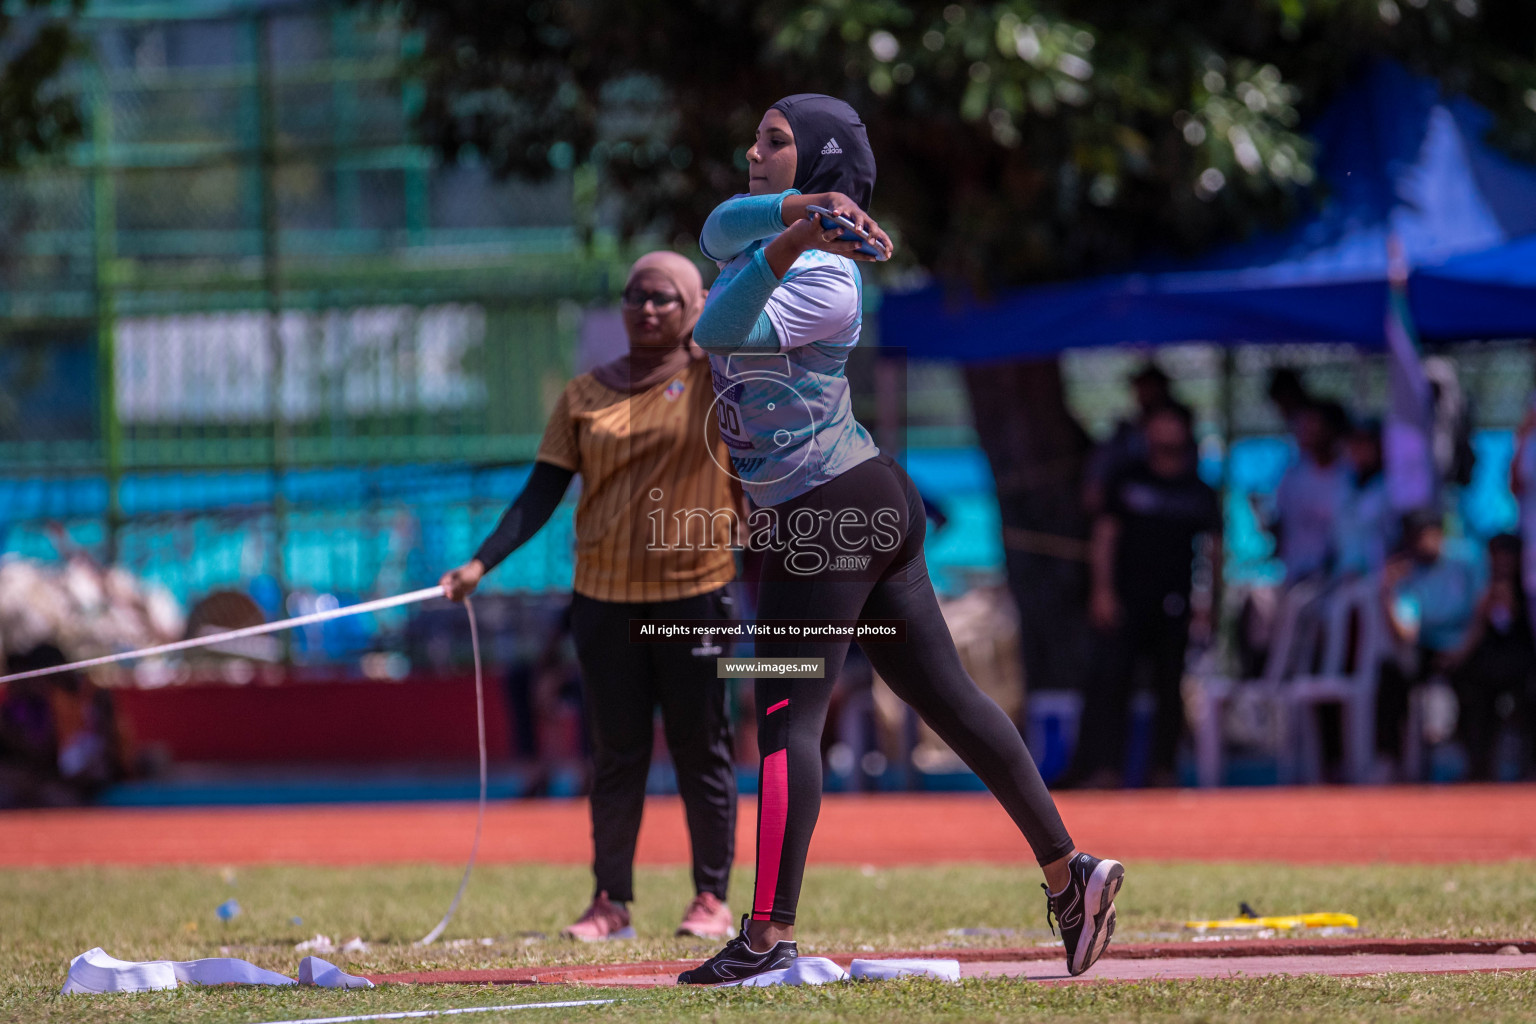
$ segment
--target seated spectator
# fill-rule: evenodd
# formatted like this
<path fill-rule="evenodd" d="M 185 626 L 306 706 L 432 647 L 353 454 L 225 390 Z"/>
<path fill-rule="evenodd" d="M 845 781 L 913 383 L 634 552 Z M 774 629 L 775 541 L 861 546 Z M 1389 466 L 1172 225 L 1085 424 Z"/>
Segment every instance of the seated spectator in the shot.
<path fill-rule="evenodd" d="M 0 691 L 0 807 L 74 806 L 87 802 L 105 785 L 123 776 L 123 747 L 110 695 L 74 672 L 13 682 Z M 64 665 L 68 660 L 54 644 L 44 644 L 6 659 L 5 671 L 17 673 Z"/>
<path fill-rule="evenodd" d="M 1286 432 L 1295 433 L 1295 419 L 1301 410 L 1315 402 L 1296 368 L 1282 365 L 1271 369 L 1267 381 L 1266 394 L 1285 426 Z"/>
<path fill-rule="evenodd" d="M 1256 507 L 1255 512 L 1263 526 L 1276 537 L 1277 555 L 1284 566 L 1287 584 L 1329 570 L 1335 557 L 1334 546 L 1340 516 L 1351 498 L 1349 470 L 1340 455 L 1339 442 L 1346 418 L 1337 403 L 1311 403 L 1298 410 L 1294 417 L 1297 458 L 1283 475 L 1275 496 L 1273 514 L 1266 516 Z"/>
<path fill-rule="evenodd" d="M 0 809 L 8 808 L 46 806 L 68 803 L 67 794 L 57 781 L 57 741 L 47 679 L 28 679 L 8 684 L 0 698 Z M 17 663 L 27 665 L 22 659 L 12 657 L 6 667 L 23 672 L 29 668 L 13 669 Z"/>
<path fill-rule="evenodd" d="M 1384 477 L 1381 427 L 1379 422 L 1368 421 L 1353 427 L 1345 440 L 1345 453 L 1350 483 L 1335 526 L 1335 573 L 1341 576 L 1367 575 L 1380 571 L 1385 564 L 1387 552 L 1395 546 L 1397 524 L 1390 510 Z"/>
<path fill-rule="evenodd" d="M 1339 510 L 1332 544 L 1335 578 L 1342 579 L 1378 574 L 1385 565 L 1388 551 L 1394 549 L 1398 530 L 1397 518 L 1391 511 L 1385 479 L 1381 427 L 1379 422 L 1368 420 L 1351 426 L 1343 441 L 1349 484 L 1344 503 Z M 1332 777 L 1343 770 L 1343 750 L 1341 708 L 1336 704 L 1324 704 L 1316 708 L 1322 745 L 1325 776 Z M 1251 675 L 1257 675 L 1262 669 L 1262 663 L 1254 663 Z"/>
<path fill-rule="evenodd" d="M 1322 573 L 1333 562 L 1336 524 L 1348 497 L 1349 481 L 1337 449 L 1339 431 L 1331 429 L 1336 417 L 1307 391 L 1298 372 L 1284 365 L 1270 371 L 1267 394 L 1298 450 L 1269 502 L 1253 491 L 1248 493 L 1248 501 L 1258 529 L 1271 535 L 1275 542 L 1275 556 L 1285 569 L 1281 587 L 1254 586 L 1245 597 L 1238 618 L 1235 653 L 1241 674 L 1247 679 L 1258 675 L 1264 667 L 1287 587 L 1299 580 Z"/>
<path fill-rule="evenodd" d="M 1451 655 L 1461 647 L 1472 623 L 1478 595 L 1475 566 L 1444 551 L 1444 526 L 1439 512 L 1419 511 L 1404 518 L 1402 551 L 1385 565 L 1381 582 L 1381 599 L 1390 634 L 1401 647 L 1403 656 L 1383 663 L 1377 695 L 1377 752 L 1395 762 L 1400 758 L 1411 689 L 1445 670 Z"/>
<path fill-rule="evenodd" d="M 1536 674 L 1536 643 L 1529 617 L 1529 602 L 1522 578 L 1522 543 L 1517 536 L 1502 533 L 1488 541 L 1489 581 L 1477 605 L 1470 628 L 1461 644 L 1445 658 L 1459 700 L 1458 733 L 1468 755 L 1471 780 L 1494 780 L 1497 774 L 1496 752 L 1502 720 L 1526 713 L 1530 685 Z"/>
<path fill-rule="evenodd" d="M 1147 453 L 1145 462 L 1130 466 L 1109 483 L 1103 512 L 1095 523 L 1091 547 L 1093 586 L 1089 617 L 1103 640 L 1101 656 L 1086 696 L 1077 757 L 1066 784 L 1112 787 L 1123 781 L 1127 723 L 1138 667 L 1148 666 L 1157 703 L 1152 733 L 1149 779 L 1152 785 L 1174 785 L 1177 747 L 1184 718 L 1181 690 L 1189 632 L 1195 541 L 1205 535 L 1219 544 L 1221 522 L 1219 496 L 1197 476 L 1191 414 L 1183 406 L 1167 405 L 1153 411 L 1146 423 Z"/>
<path fill-rule="evenodd" d="M 1515 451 L 1511 461 L 1508 486 L 1519 504 L 1519 530 L 1523 547 L 1522 577 L 1527 594 L 1536 592 L 1536 391 L 1533 391 L 1527 403 L 1527 410 L 1515 433 Z"/>

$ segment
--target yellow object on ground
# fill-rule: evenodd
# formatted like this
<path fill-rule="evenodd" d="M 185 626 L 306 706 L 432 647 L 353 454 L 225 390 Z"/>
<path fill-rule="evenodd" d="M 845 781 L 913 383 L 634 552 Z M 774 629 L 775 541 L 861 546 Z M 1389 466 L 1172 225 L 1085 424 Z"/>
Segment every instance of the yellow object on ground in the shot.
<path fill-rule="evenodd" d="M 1261 929 L 1292 930 L 1305 928 L 1341 927 L 1356 928 L 1360 925 L 1356 916 L 1344 913 L 1321 912 L 1293 915 L 1271 916 L 1242 916 L 1234 918 L 1213 920 L 1191 920 L 1185 922 L 1184 928 L 1198 930 L 1225 929 Z"/>

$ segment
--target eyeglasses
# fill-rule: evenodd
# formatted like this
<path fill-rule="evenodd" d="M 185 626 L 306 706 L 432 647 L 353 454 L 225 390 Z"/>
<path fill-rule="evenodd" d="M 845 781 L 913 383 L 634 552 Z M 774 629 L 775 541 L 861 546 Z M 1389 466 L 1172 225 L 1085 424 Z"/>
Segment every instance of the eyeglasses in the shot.
<path fill-rule="evenodd" d="M 647 302 L 651 303 L 657 311 L 664 311 L 680 304 L 682 300 L 680 296 L 672 292 L 659 292 L 649 291 L 637 288 L 625 289 L 621 296 L 621 301 L 626 308 L 639 309 L 645 306 Z"/>

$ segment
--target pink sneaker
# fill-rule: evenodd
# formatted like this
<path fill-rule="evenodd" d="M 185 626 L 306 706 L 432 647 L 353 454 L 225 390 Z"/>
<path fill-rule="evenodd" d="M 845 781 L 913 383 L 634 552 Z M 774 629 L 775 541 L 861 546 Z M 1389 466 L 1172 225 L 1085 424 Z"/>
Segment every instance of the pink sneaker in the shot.
<path fill-rule="evenodd" d="M 579 920 L 562 931 L 562 935 L 582 941 L 589 942 L 636 938 L 635 930 L 630 926 L 630 916 L 626 909 L 611 902 L 605 890 L 598 893 Z"/>
<path fill-rule="evenodd" d="M 736 927 L 730 909 L 717 897 L 711 893 L 705 892 L 697 895 L 690 903 L 676 932 L 677 936 L 693 936 L 706 939 L 726 939 L 735 935 Z"/>

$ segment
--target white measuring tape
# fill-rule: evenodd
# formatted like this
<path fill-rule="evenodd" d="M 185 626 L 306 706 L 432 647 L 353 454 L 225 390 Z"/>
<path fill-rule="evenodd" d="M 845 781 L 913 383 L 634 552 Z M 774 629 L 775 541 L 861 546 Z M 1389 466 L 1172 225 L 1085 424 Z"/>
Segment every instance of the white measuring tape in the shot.
<path fill-rule="evenodd" d="M 560 1008 L 605 1005 L 618 1001 L 614 999 L 590 999 L 502 1005 L 383 1013 L 375 1014 L 298 1019 L 286 1021 L 263 1022 L 263 1024 L 348 1024 L 352 1022 L 379 1020 L 404 1019 L 540 1008 Z"/>
<path fill-rule="evenodd" d="M 0 677 L 0 684 L 203 647 L 414 603 L 445 596 L 444 587 L 436 586 L 404 594 L 244 628 L 226 631 L 175 642 Z M 464 603 L 469 620 L 475 668 L 475 685 L 479 763 L 479 791 L 476 827 L 469 859 L 456 894 L 442 920 L 416 945 L 429 945 L 440 936 L 456 912 L 468 883 L 478 852 L 487 802 L 488 767 L 482 663 L 476 619 L 472 603 L 466 596 Z"/>
<path fill-rule="evenodd" d="M 482 832 L 487 800 L 487 747 L 481 658 L 476 619 L 470 598 L 466 596 L 464 602 L 469 619 L 475 666 L 475 682 L 479 760 L 479 793 L 476 826 L 470 855 L 458 888 L 443 918 L 429 933 L 415 944 L 419 946 L 429 945 L 441 935 L 451 920 L 467 887 L 477 854 Z"/>
<path fill-rule="evenodd" d="M 94 667 L 163 654 L 198 648 L 298 627 L 348 616 L 372 612 L 444 596 L 444 590 L 440 585 L 404 594 L 244 628 L 226 631 L 155 646 L 0 677 L 1 683 Z"/>

